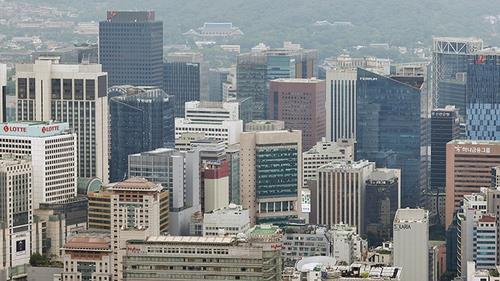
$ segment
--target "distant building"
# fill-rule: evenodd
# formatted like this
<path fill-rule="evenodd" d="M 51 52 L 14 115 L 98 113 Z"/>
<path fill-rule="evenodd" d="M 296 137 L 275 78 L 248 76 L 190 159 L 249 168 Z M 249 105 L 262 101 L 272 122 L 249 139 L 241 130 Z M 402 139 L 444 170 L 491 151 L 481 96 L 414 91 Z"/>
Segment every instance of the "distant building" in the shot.
<path fill-rule="evenodd" d="M 37 51 L 31 54 L 33 64 L 37 59 L 44 57 L 59 57 L 62 64 L 95 64 L 99 63 L 98 56 L 98 44 L 81 44 L 79 45 L 75 45 L 67 48 L 61 49 L 57 49 L 54 51 L 47 51 L 43 52 Z"/>
<path fill-rule="evenodd" d="M 281 78 L 270 81 L 269 90 L 269 103 L 268 117 L 274 120 L 281 120 L 285 122 L 285 128 L 293 130 L 302 130 L 303 151 L 307 151 L 325 136 L 325 84 L 324 80 L 310 79 Z"/>
<path fill-rule="evenodd" d="M 479 52 L 474 56 L 469 57 L 467 66 L 466 117 L 466 122 L 467 138 L 474 140 L 500 140 L 500 121 L 498 117 L 500 114 L 500 49 L 486 49 Z"/>
<path fill-rule="evenodd" d="M 285 129 L 285 125 L 284 121 L 278 120 L 253 120 L 250 122 L 245 124 L 245 132 L 269 131 L 276 131 L 283 130 Z"/>
<path fill-rule="evenodd" d="M 459 209 L 464 195 L 475 193 L 479 192 L 481 187 L 488 187 L 491 183 L 491 168 L 500 165 L 500 141 L 479 141 L 455 140 L 450 142 L 446 146 L 446 210 L 445 227 L 450 226 L 456 211 Z M 474 162 L 474 166 L 469 164 Z"/>
<path fill-rule="evenodd" d="M 167 55 L 167 60 L 163 64 L 163 88 L 169 95 L 173 95 L 175 98 L 175 117 L 184 117 L 185 109 L 185 103 L 193 101 L 208 101 L 208 69 L 201 53 L 188 52 L 186 53 L 171 53 Z"/>
<path fill-rule="evenodd" d="M 9 121 L 7 119 L 7 65 L 5 64 L 0 64 L 0 119 L 1 123 Z"/>
<path fill-rule="evenodd" d="M 467 64 L 469 57 L 479 50 L 483 49 L 483 40 L 476 38 L 464 38 L 442 37 L 433 37 L 432 58 L 432 87 L 433 107 L 443 107 L 447 105 L 455 105 L 461 111 L 460 114 L 464 113 L 465 109 L 459 104 L 450 103 L 450 98 L 447 96 L 455 95 L 460 97 L 460 100 L 465 100 L 465 91 L 461 92 L 462 89 L 465 90 L 461 85 L 459 77 L 460 73 L 467 73 Z M 456 86 L 455 90 L 449 91 L 453 80 Z M 443 93 L 443 100 L 440 99 Z M 444 89 L 442 94 L 443 87 L 449 89 Z M 446 85 L 441 84 L 446 82 Z"/>
<path fill-rule="evenodd" d="M 428 216 L 428 212 L 422 209 L 411 209 L 407 208 L 398 210 L 394 219 L 393 229 L 394 235 L 394 266 L 404 268 L 401 274 L 401 280 L 414 281 L 428 280 L 429 274 L 429 262 L 428 245 L 429 239 Z"/>
<path fill-rule="evenodd" d="M 155 20 L 155 15 L 154 11 L 108 11 L 106 20 L 99 22 L 99 61 L 102 65 L 103 71 L 108 73 L 109 79 L 109 86 L 124 85 L 151 86 L 162 87 L 162 82 L 163 74 L 162 70 L 163 54 L 163 22 Z"/>
<path fill-rule="evenodd" d="M 283 262 L 285 267 L 290 266 L 295 266 L 296 263 L 304 257 L 315 256 L 331 256 L 332 244 L 330 233 L 327 227 L 323 227 L 315 225 L 309 225 L 291 222 L 290 224 L 283 226 L 283 248 L 281 252 Z"/>
<path fill-rule="evenodd" d="M 209 92 L 208 97 L 208 101 L 223 101 L 223 84 L 228 81 L 227 80 L 227 76 L 229 75 L 230 69 L 224 68 L 219 68 L 215 69 L 210 69 L 208 75 Z"/>
<path fill-rule="evenodd" d="M 267 77 L 267 59 L 264 53 L 247 53 L 238 55 L 237 60 L 237 71 L 236 69 L 237 77 L 237 94 L 238 98 L 245 98 L 250 97 L 252 100 L 252 120 L 257 119 L 266 119 L 267 115 L 266 106 L 268 98 Z"/>
<path fill-rule="evenodd" d="M 205 22 L 203 26 L 198 28 L 197 30 L 191 29 L 183 34 L 183 35 L 201 39 L 204 40 L 219 40 L 242 36 L 243 32 L 239 28 L 234 26 L 231 22 Z"/>
<path fill-rule="evenodd" d="M 302 162 L 301 135 L 301 131 L 266 131 L 262 132 L 245 132 L 241 134 L 240 145 L 240 202 L 243 207 L 249 210 L 252 225 L 265 223 L 282 224 L 287 223 L 289 219 L 297 216 L 299 211 L 298 206 L 301 197 L 302 181 L 301 170 Z"/>
<path fill-rule="evenodd" d="M 110 116 L 111 138 L 111 155 L 109 163 L 110 171 L 110 180 L 113 182 L 122 180 L 127 177 L 127 173 L 128 155 L 140 152 L 147 151 L 162 147 L 173 147 L 174 141 L 174 105 L 173 96 L 168 95 L 162 90 L 156 87 L 145 87 L 117 86 L 110 89 L 110 95 L 114 95 L 109 99 Z"/>

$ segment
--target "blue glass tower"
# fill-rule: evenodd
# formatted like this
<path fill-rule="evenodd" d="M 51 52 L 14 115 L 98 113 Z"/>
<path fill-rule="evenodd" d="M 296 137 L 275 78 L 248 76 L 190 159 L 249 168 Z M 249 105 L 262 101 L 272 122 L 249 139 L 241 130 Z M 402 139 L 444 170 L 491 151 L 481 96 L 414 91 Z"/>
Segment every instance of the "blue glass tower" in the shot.
<path fill-rule="evenodd" d="M 157 148 L 164 147 L 173 146 L 174 138 L 174 104 L 173 97 L 167 94 L 161 89 L 154 87 L 141 87 L 123 86 L 111 88 L 110 99 L 109 103 L 110 109 L 111 140 L 110 175 L 111 182 L 120 181 L 125 178 L 128 170 L 128 156 L 131 154 L 153 150 Z"/>
<path fill-rule="evenodd" d="M 409 77 L 387 77 L 362 69 L 357 69 L 357 96 L 356 100 L 357 108 L 357 133 L 356 156 L 357 160 L 365 159 L 376 163 L 377 167 L 384 167 L 401 169 L 402 181 L 402 206 L 418 206 L 420 190 L 421 152 L 421 92 L 420 88 L 425 79 L 421 76 Z"/>
<path fill-rule="evenodd" d="M 469 59 L 467 74 L 467 82 L 466 109 L 467 115 L 466 122 L 467 138 L 474 140 L 500 140 L 500 51 L 488 50 L 481 53 Z"/>

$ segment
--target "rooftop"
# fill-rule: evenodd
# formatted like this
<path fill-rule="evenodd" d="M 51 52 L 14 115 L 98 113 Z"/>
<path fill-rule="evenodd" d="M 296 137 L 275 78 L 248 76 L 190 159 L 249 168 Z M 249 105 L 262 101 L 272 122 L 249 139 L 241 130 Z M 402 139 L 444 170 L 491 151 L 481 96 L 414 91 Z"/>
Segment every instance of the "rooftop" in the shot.
<path fill-rule="evenodd" d="M 270 81 L 272 82 L 276 82 L 291 83 L 315 83 L 313 84 L 324 82 L 324 80 L 318 79 L 314 77 L 309 79 L 299 78 L 281 78 L 275 79 Z"/>
<path fill-rule="evenodd" d="M 77 249 L 98 250 L 111 250 L 110 237 L 103 235 L 99 235 L 89 236 L 85 235 L 83 236 L 77 236 L 70 238 L 68 242 L 64 246 L 65 249 Z"/>
<path fill-rule="evenodd" d="M 453 140 L 447 143 L 450 144 L 454 144 L 471 145 L 493 145 L 498 146 L 500 145 L 500 141 L 488 140 Z"/>
<path fill-rule="evenodd" d="M 427 211 L 423 209 L 414 209 L 406 208 L 404 209 L 398 209 L 395 216 L 394 221 L 394 223 L 399 223 L 418 222 L 427 222 L 428 218 L 428 211 Z"/>
<path fill-rule="evenodd" d="M 125 181 L 119 182 L 115 184 L 108 189 L 111 191 L 121 190 L 134 191 L 159 191 L 163 188 L 159 185 L 154 183 L 147 180 L 143 178 L 135 177 L 127 179 Z"/>
<path fill-rule="evenodd" d="M 146 239 L 145 243 L 171 243 L 194 244 L 211 244 L 228 245 L 234 243 L 234 238 L 226 237 L 210 237 L 188 236 L 151 236 Z"/>

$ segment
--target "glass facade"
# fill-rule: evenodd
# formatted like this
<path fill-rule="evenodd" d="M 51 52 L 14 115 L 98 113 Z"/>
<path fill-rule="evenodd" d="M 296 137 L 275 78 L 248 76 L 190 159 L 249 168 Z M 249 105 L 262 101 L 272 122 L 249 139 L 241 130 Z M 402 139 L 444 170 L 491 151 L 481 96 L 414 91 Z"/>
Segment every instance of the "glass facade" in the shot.
<path fill-rule="evenodd" d="M 108 73 L 109 81 L 109 86 L 121 85 L 162 86 L 163 42 L 163 22 L 154 20 L 154 15 L 149 12 L 127 12 L 119 11 L 112 14 L 108 14 L 108 19 L 99 23 L 99 61 L 102 65 L 102 70 Z"/>
<path fill-rule="evenodd" d="M 123 180 L 127 176 L 128 155 L 151 150 L 162 147 L 173 146 L 174 138 L 174 107 L 172 97 L 168 95 L 160 89 L 151 89 L 135 95 L 130 95 L 116 96 L 110 99 L 111 132 L 110 180 L 113 182 Z"/>
<path fill-rule="evenodd" d="M 268 99 L 267 76 L 267 62 L 265 54 L 258 53 L 239 54 L 237 61 L 237 88 L 238 98 L 246 98 L 250 97 L 252 100 L 252 116 L 251 120 L 266 119 L 267 114 L 266 105 Z"/>
<path fill-rule="evenodd" d="M 467 137 L 472 140 L 500 140 L 500 54 L 492 55 L 478 55 L 470 58 L 468 66 L 467 85 L 466 125 Z"/>
<path fill-rule="evenodd" d="M 295 58 L 288 55 L 269 55 L 267 58 L 267 80 L 271 80 L 281 78 L 295 78 Z"/>
<path fill-rule="evenodd" d="M 452 79 L 448 80 L 444 80 L 439 82 L 439 99 L 436 107 L 440 108 L 444 107 L 448 105 L 454 105 L 458 110 L 461 116 L 465 117 L 466 105 L 466 81 Z"/>
<path fill-rule="evenodd" d="M 297 146 L 277 146 L 267 145 L 257 147 L 256 154 L 256 193 L 257 199 L 265 198 L 288 197 L 293 197 L 297 195 L 297 175 L 298 171 L 297 160 Z"/>
<path fill-rule="evenodd" d="M 402 207 L 418 205 L 420 192 L 421 148 L 421 92 L 419 88 L 410 85 L 391 78 L 379 75 L 363 69 L 357 69 L 357 133 L 356 156 L 357 160 L 365 159 L 376 163 L 377 167 L 397 168 L 402 170 Z M 419 79 L 423 77 L 414 77 Z"/>
<path fill-rule="evenodd" d="M 175 96 L 175 117 L 184 117 L 185 113 L 185 103 L 189 101 L 200 101 L 200 63 L 182 62 L 167 62 L 163 64 L 163 73 L 164 77 L 163 84 L 163 89 L 169 94 Z"/>

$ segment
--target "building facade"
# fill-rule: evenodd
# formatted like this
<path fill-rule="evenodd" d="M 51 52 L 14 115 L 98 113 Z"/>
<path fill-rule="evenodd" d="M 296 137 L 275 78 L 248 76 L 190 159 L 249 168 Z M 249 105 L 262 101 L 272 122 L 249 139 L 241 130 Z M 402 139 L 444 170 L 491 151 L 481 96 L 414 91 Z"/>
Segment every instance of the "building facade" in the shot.
<path fill-rule="evenodd" d="M 302 167 L 301 131 L 265 131 L 263 132 L 245 132 L 241 134 L 240 147 L 240 200 L 242 207 L 249 210 L 252 224 L 270 223 L 281 224 L 286 223 L 289 219 L 298 215 L 302 184 L 301 165 Z"/>
<path fill-rule="evenodd" d="M 312 223 L 331 226 L 336 224 L 345 223 L 349 225 L 357 227 L 360 234 L 364 234 L 364 216 L 366 181 L 375 168 L 375 163 L 364 160 L 359 162 L 337 161 L 325 165 L 319 168 L 316 175 L 317 185 L 311 189 L 311 204 L 316 216 L 310 219 Z"/>
<path fill-rule="evenodd" d="M 154 11 L 108 11 L 106 20 L 99 22 L 99 61 L 102 66 L 103 71 L 108 72 L 109 82 L 109 86 L 124 85 L 151 86 L 162 87 L 162 82 L 163 74 L 162 70 L 163 56 L 163 22 L 155 20 L 155 15 Z"/>
<path fill-rule="evenodd" d="M 16 104 L 18 121 L 48 121 L 67 122 L 77 136 L 78 158 L 78 177 L 99 177 L 104 183 L 108 182 L 108 154 L 109 150 L 108 129 L 108 121 L 107 74 L 103 72 L 100 64 L 80 65 L 67 65 L 59 64 L 57 59 L 36 60 L 34 64 L 21 64 L 16 66 Z"/>
<path fill-rule="evenodd" d="M 109 99 L 110 116 L 111 138 L 111 153 L 109 162 L 110 170 L 110 180 L 113 182 L 123 180 L 127 175 L 128 155 L 136 153 L 151 150 L 162 147 L 174 147 L 174 105 L 173 96 L 168 95 L 162 90 L 156 87 L 139 87 L 124 86 L 111 88 L 110 92 L 118 93 Z"/>
<path fill-rule="evenodd" d="M 402 206 L 414 206 L 418 205 L 421 188 L 421 172 L 425 170 L 422 166 L 421 148 L 422 144 L 422 124 L 421 107 L 422 97 L 421 88 L 424 81 L 424 77 L 387 77 L 362 69 L 357 69 L 357 113 L 356 117 L 357 127 L 356 160 L 364 159 L 375 162 L 378 167 L 401 169 L 402 173 L 401 183 L 402 189 Z"/>
<path fill-rule="evenodd" d="M 236 69 L 237 77 L 237 94 L 239 98 L 245 98 L 249 97 L 252 98 L 252 119 L 266 119 L 267 115 L 267 103 L 268 99 L 267 78 L 267 59 L 265 53 L 255 52 L 242 54 L 237 57 L 237 71 Z"/>
<path fill-rule="evenodd" d="M 428 212 L 422 209 L 411 209 L 407 208 L 398 210 L 394 219 L 393 227 L 394 239 L 394 266 L 404 268 L 401 277 L 402 280 L 415 281 L 428 280 L 429 264 L 428 243 L 429 239 L 428 216 Z"/>
<path fill-rule="evenodd" d="M 4 123 L 0 136 L 0 153 L 3 155 L 12 155 L 17 157 L 30 156 L 32 163 L 32 194 L 33 208 L 38 209 L 41 203 L 55 203 L 62 202 L 76 196 L 77 192 L 77 136 L 69 130 L 69 123 L 58 123 L 38 122 L 35 121 L 31 122 Z"/>
<path fill-rule="evenodd" d="M 455 212 L 459 209 L 464 195 L 475 193 L 479 192 L 481 187 L 488 187 L 491 183 L 491 168 L 500 165 L 500 142 L 494 141 L 477 141 L 455 140 L 450 142 L 446 146 L 446 202 L 445 227 L 448 227 L 452 223 Z"/>
<path fill-rule="evenodd" d="M 325 137 L 325 84 L 324 80 L 310 79 L 289 79 L 282 78 L 270 81 L 269 90 L 268 115 L 269 119 L 285 121 L 285 129 L 298 130 L 302 131 L 303 150 L 306 151 L 315 145 L 321 138 Z"/>
<path fill-rule="evenodd" d="M 206 213 L 203 214 L 203 236 L 228 236 L 235 237 L 241 233 L 247 233 L 250 229 L 250 221 L 249 214 L 248 210 L 243 209 L 242 205 L 229 204 L 229 206 Z"/>

